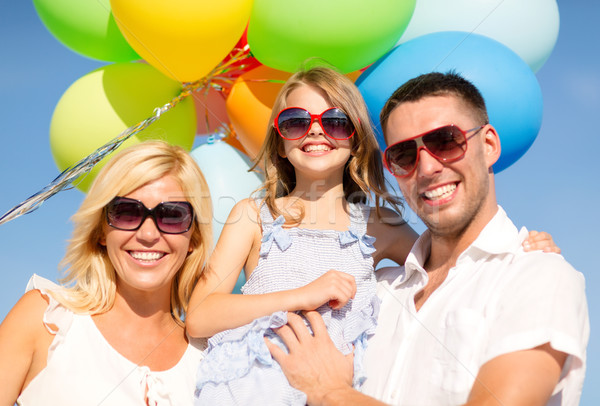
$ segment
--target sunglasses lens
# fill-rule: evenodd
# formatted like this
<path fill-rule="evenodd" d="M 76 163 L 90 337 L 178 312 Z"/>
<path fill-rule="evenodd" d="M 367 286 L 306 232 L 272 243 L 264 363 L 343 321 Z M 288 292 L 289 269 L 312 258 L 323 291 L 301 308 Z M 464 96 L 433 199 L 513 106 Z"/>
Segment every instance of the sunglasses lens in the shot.
<path fill-rule="evenodd" d="M 133 230 L 139 227 L 144 214 L 144 209 L 139 202 L 128 200 L 115 200 L 109 204 L 107 212 L 108 221 L 111 226 L 123 230 Z"/>
<path fill-rule="evenodd" d="M 403 176 L 411 172 L 416 162 L 417 154 L 417 143 L 413 140 L 409 140 L 392 146 L 385 151 L 385 160 L 389 170 L 396 176 Z"/>
<path fill-rule="evenodd" d="M 463 156 L 466 150 L 466 139 L 463 133 L 458 127 L 450 125 L 442 128 L 436 129 L 417 138 L 398 143 L 387 148 L 384 155 L 385 162 L 389 170 L 396 176 L 406 176 L 414 170 L 417 161 L 419 148 L 417 140 L 420 138 L 426 150 L 438 160 L 446 161 L 450 161 L 458 159 Z"/>
<path fill-rule="evenodd" d="M 433 131 L 423 136 L 423 142 L 427 149 L 434 155 L 441 159 L 447 160 L 461 157 L 464 153 L 466 149 L 466 140 L 462 132 L 456 126 L 448 126 Z"/>
<path fill-rule="evenodd" d="M 296 108 L 290 108 L 282 111 L 279 115 L 277 121 L 277 127 L 281 136 L 287 139 L 293 140 L 301 138 L 307 133 L 311 125 L 311 120 L 310 113 L 304 109 Z"/>
<path fill-rule="evenodd" d="M 193 210 L 191 205 L 187 202 L 164 202 L 155 207 L 155 217 L 157 225 L 160 231 L 170 234 L 177 234 L 186 232 L 190 227 L 193 220 Z"/>
<path fill-rule="evenodd" d="M 324 130 L 327 135 L 334 139 L 341 140 L 350 138 L 354 133 L 355 129 L 349 117 L 342 111 L 336 108 L 332 108 L 322 113 L 321 122 Z"/>

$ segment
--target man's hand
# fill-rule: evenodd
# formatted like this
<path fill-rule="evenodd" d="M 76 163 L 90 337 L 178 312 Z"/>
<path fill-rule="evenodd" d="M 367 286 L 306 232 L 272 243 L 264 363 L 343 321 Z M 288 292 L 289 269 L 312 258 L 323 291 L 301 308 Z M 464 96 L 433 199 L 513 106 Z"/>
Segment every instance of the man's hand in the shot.
<path fill-rule="evenodd" d="M 314 333 L 314 337 L 305 325 L 301 317 L 293 313 L 288 313 L 288 324 L 280 328 L 276 332 L 281 338 L 289 350 L 288 355 L 276 345 L 265 339 L 267 345 L 273 357 L 280 365 L 291 385 L 307 394 L 307 404 L 312 405 L 326 405 L 328 397 L 335 396 L 337 392 L 352 391 L 353 365 L 353 353 L 345 356 L 336 348 L 329 336 L 325 325 L 319 313 L 314 311 L 304 313 L 309 322 Z"/>

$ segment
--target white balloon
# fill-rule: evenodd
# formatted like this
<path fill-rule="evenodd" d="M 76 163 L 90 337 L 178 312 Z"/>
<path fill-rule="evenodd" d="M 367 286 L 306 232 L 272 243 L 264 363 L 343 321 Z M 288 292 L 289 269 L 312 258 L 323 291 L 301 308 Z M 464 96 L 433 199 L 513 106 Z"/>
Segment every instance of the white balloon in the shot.
<path fill-rule="evenodd" d="M 556 0 L 417 0 L 415 10 L 407 28 L 397 44 L 403 43 L 420 36 L 438 31 L 462 31 L 471 32 L 489 37 L 503 43 L 521 57 L 530 67 L 536 73 L 549 57 L 557 40 L 559 29 L 559 12 Z"/>

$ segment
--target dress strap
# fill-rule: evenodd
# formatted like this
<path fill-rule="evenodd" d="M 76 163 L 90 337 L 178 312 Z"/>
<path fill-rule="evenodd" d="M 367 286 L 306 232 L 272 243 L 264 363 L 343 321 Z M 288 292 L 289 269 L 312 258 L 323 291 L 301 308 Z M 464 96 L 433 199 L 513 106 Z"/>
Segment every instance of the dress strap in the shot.
<path fill-rule="evenodd" d="M 369 206 L 361 203 L 350 203 L 349 201 L 350 228 L 354 230 L 360 234 L 366 234 L 367 230 L 367 226 L 371 210 Z"/>
<path fill-rule="evenodd" d="M 341 233 L 339 235 L 340 244 L 343 246 L 355 243 L 358 243 L 360 250 L 365 257 L 371 256 L 375 251 L 374 245 L 375 238 L 366 234 L 370 208 L 366 205 L 359 203 L 349 203 L 350 225 L 348 230 Z"/>
<path fill-rule="evenodd" d="M 260 215 L 262 231 L 262 235 L 261 246 L 259 255 L 263 257 L 267 256 L 274 241 L 281 251 L 285 251 L 291 244 L 291 238 L 287 230 L 282 227 L 286 221 L 281 214 L 277 219 L 274 219 L 267 205 L 263 202 L 260 206 Z"/>

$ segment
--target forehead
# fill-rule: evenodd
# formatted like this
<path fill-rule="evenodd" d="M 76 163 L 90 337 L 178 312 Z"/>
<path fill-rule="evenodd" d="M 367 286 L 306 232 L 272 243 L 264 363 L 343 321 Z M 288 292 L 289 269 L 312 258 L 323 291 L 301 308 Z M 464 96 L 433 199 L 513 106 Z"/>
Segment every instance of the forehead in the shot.
<path fill-rule="evenodd" d="M 329 101 L 324 90 L 310 85 L 302 84 L 291 91 L 286 98 L 286 107 L 300 107 L 305 109 L 314 114 L 319 114 L 328 108 L 333 107 Z"/>
<path fill-rule="evenodd" d="M 126 197 L 142 201 L 147 207 L 151 208 L 163 201 L 171 201 L 186 200 L 184 192 L 176 178 L 170 174 L 149 182 L 132 192 L 124 196 Z"/>
<path fill-rule="evenodd" d="M 390 145 L 426 132 L 439 127 L 450 124 L 454 124 L 461 128 L 471 128 L 476 124 L 470 109 L 466 103 L 458 97 L 453 95 L 444 95 L 440 96 L 429 96 L 413 102 L 406 102 L 399 105 L 391 112 L 385 130 L 387 143 Z"/>

